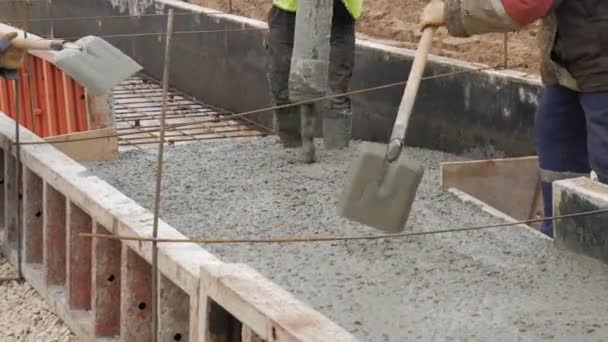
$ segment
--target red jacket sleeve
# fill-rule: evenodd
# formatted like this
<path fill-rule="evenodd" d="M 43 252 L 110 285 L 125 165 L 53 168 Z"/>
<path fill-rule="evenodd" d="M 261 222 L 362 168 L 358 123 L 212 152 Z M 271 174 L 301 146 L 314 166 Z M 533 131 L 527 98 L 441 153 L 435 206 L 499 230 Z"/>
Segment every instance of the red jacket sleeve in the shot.
<path fill-rule="evenodd" d="M 467 36 L 475 34 L 512 31 L 520 29 L 525 26 L 530 24 L 544 16 L 553 8 L 559 4 L 562 0 L 445 0 L 445 14 L 447 26 L 450 33 L 455 36 Z"/>
<path fill-rule="evenodd" d="M 531 24 L 545 15 L 553 5 L 554 0 L 501 0 L 504 8 L 508 15 L 516 22 L 523 26 Z"/>

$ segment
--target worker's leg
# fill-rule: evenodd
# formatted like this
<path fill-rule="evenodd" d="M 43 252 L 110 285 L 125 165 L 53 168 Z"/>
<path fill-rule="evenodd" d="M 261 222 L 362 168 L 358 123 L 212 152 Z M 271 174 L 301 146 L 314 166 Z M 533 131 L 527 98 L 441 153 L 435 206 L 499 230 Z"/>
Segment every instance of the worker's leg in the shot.
<path fill-rule="evenodd" d="M 589 175 L 590 171 L 587 152 L 587 142 L 585 116 L 579 101 L 579 94 L 564 87 L 555 85 L 546 87 L 536 115 L 535 127 L 537 147 L 540 164 L 544 211 L 545 216 L 552 216 L 552 182 L 563 179 L 585 175 Z M 553 237 L 553 221 L 544 221 L 541 228 L 542 233 Z"/>
<path fill-rule="evenodd" d="M 290 66 L 294 40 L 295 18 L 295 13 L 285 11 L 273 6 L 268 14 L 269 30 L 266 43 L 270 61 L 268 76 L 273 105 L 280 105 L 289 104 L 289 90 L 288 85 L 290 70 Z M 296 106 L 287 108 L 275 110 L 274 118 L 281 142 L 285 147 L 297 147 L 301 145 L 301 140 L 300 129 L 301 125 L 299 109 Z"/>
<path fill-rule="evenodd" d="M 587 138 L 590 164 L 592 168 L 598 176 L 600 182 L 608 184 L 608 92 L 595 92 L 593 93 L 585 93 L 580 96 L 582 106 L 585 112 L 587 125 Z"/>
<path fill-rule="evenodd" d="M 349 83 L 352 76 L 354 65 L 355 37 L 355 21 L 346 8 L 342 1 L 336 0 L 334 3 L 334 11 L 332 23 L 331 42 L 329 73 L 329 94 L 339 94 L 346 93 L 349 88 Z M 324 114 L 323 119 L 323 127 L 324 143 L 327 148 L 342 148 L 348 146 L 351 137 L 352 123 L 352 119 L 351 102 L 348 96 L 333 98 L 329 101 L 328 108 Z"/>

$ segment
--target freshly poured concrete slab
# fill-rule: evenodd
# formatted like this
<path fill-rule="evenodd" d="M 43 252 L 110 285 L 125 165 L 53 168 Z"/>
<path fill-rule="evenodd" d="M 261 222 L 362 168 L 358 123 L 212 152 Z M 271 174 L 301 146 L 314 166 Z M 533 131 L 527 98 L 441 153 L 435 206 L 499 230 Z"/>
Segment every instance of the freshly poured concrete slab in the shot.
<path fill-rule="evenodd" d="M 448 340 L 485 341 L 535 341 L 539 340 L 576 341 L 603 341 L 608 335 L 608 266 L 594 260 L 554 249 L 552 243 L 523 228 L 512 227 L 465 233 L 457 233 L 393 240 L 271 245 L 210 245 L 204 246 L 224 260 L 249 264 L 365 341 Z M 358 154 L 355 143 L 348 151 L 328 152 L 318 146 L 320 163 L 309 165 L 298 163 L 298 150 L 284 150 L 270 137 L 251 141 L 166 147 L 162 217 L 188 236 L 222 238 L 373 234 L 376 230 L 336 217 L 335 206 L 348 170 Z M 425 231 L 481 224 L 498 223 L 497 219 L 441 190 L 438 183 L 439 161 L 461 159 L 452 155 L 417 149 L 406 149 L 406 155 L 423 163 L 426 169 L 408 223 L 411 231 Z M 152 208 L 156 157 L 154 150 L 125 152 L 117 162 L 87 164 L 94 172 L 145 206 Z"/>

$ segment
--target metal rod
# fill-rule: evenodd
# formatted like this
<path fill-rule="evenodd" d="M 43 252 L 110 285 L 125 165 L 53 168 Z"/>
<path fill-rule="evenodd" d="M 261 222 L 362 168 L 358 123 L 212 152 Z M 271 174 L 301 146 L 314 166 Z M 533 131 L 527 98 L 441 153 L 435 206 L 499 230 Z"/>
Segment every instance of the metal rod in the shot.
<path fill-rule="evenodd" d="M 112 19 L 119 19 L 123 18 L 127 19 L 131 18 L 150 17 L 164 17 L 168 14 L 140 14 L 138 15 L 121 15 L 99 16 L 66 17 L 52 18 L 54 17 L 42 18 L 34 18 L 30 19 L 30 22 L 45 22 L 64 21 L 79 20 Z M 210 11 L 208 12 L 185 12 L 175 13 L 174 16 L 199 15 L 208 15 L 212 16 L 225 15 L 229 15 L 229 13 L 218 11 Z M 14 18 L 0 18 L 0 21 L 5 22 L 9 22 L 14 20 Z M 41 2 L 48 0 L 37 0 Z M 30 1 L 20 1 L 26 3 Z"/>
<path fill-rule="evenodd" d="M 55 36 L 54 25 L 55 27 L 54 22 L 51 22 L 50 25 L 50 29 L 49 38 L 53 39 Z M 48 8 L 48 12 L 51 17 L 53 16 L 53 9 L 52 0 L 48 0 L 47 2 Z"/>
<path fill-rule="evenodd" d="M 297 107 L 301 105 L 320 102 L 335 98 L 360 94 L 386 89 L 403 85 L 408 81 L 401 81 L 373 87 L 356 90 L 338 94 L 334 94 L 304 101 L 296 102 L 283 105 L 274 106 L 256 109 L 228 115 L 223 116 L 213 119 L 208 120 L 194 121 L 190 123 L 178 123 L 165 126 L 170 129 L 190 126 L 208 122 L 216 122 L 235 119 L 278 109 Z M 73 143 L 79 141 L 97 140 L 103 138 L 121 137 L 139 134 L 139 133 L 119 133 L 96 137 L 89 137 L 65 140 L 56 140 L 52 142 L 41 141 L 39 142 L 24 142 L 23 145 L 39 145 L 65 143 Z M 422 80 L 438 79 L 487 70 L 497 70 L 502 68 L 502 66 L 485 66 L 477 68 L 445 73 L 424 77 Z M 156 128 L 147 132 L 159 132 Z"/>
<path fill-rule="evenodd" d="M 22 245 L 21 202 L 20 196 L 21 188 L 21 174 L 20 141 L 20 113 L 21 109 L 19 96 L 20 90 L 19 74 L 14 81 L 15 112 L 15 142 L 16 172 L 16 182 L 14 194 L 15 198 L 13 199 L 16 203 L 16 213 L 17 245 L 17 272 L 19 279 L 23 279 L 22 268 Z"/>
<path fill-rule="evenodd" d="M 503 64 L 505 69 L 509 68 L 508 67 L 508 44 L 508 33 L 505 32 L 504 34 L 503 41 Z"/>
<path fill-rule="evenodd" d="M 24 64 L 25 77 L 27 84 L 27 88 L 29 101 L 31 126 L 33 132 L 36 133 L 36 123 L 34 109 L 34 98 L 32 88 L 32 79 L 30 71 L 33 69 L 33 61 L 27 53 L 26 56 L 26 60 Z M 29 23 L 30 22 L 28 5 L 29 5 L 29 0 L 24 5 L 25 16 L 22 29 L 24 33 L 24 38 L 28 39 Z"/>
<path fill-rule="evenodd" d="M 0 278 L 0 285 L 1 285 L 7 282 L 13 282 L 15 281 L 20 282 L 22 279 L 18 277 L 4 277 Z"/>
<path fill-rule="evenodd" d="M 165 130 L 165 116 L 167 109 L 167 96 L 169 84 L 169 72 L 171 60 L 171 40 L 173 32 L 173 27 L 174 13 L 173 9 L 169 9 L 168 13 L 166 33 L 165 50 L 162 85 L 163 90 L 162 111 L 158 153 L 154 209 L 153 228 L 152 236 L 156 239 L 158 236 L 158 231 L 160 208 L 160 200 L 162 185 L 162 177 L 163 165 Z M 159 337 L 159 298 L 158 259 L 158 252 L 157 243 L 153 241 L 152 250 L 152 277 L 153 281 L 152 286 L 152 296 L 153 341 L 157 342 Z"/>
<path fill-rule="evenodd" d="M 27 4 L 33 2 L 38 2 L 47 1 L 45 0 L 0 0 L 0 4 L 19 4 L 23 3 Z"/>
<path fill-rule="evenodd" d="M 451 233 L 477 231 L 497 228 L 512 227 L 545 221 L 546 220 L 556 221 L 565 219 L 603 214 L 608 214 L 608 209 L 600 209 L 591 211 L 534 219 L 496 224 L 488 225 L 464 227 L 452 228 L 430 231 L 412 232 L 408 232 L 393 234 L 383 234 L 363 236 L 328 236 L 271 238 L 238 238 L 232 239 L 228 238 L 224 239 L 218 238 L 186 238 L 182 239 L 172 238 L 156 238 L 129 236 L 124 236 L 109 234 L 101 234 L 81 233 L 79 237 L 96 238 L 102 238 L 114 240 L 131 241 L 162 243 L 191 243 L 214 244 L 269 243 L 300 243 L 323 242 L 390 239 Z"/>
<path fill-rule="evenodd" d="M 207 33 L 224 33 L 237 32 L 260 31 L 266 31 L 268 28 L 243 28 L 241 29 L 229 29 L 207 30 L 178 31 L 174 32 L 174 35 L 196 34 Z M 118 38 L 125 38 L 153 36 L 163 36 L 168 33 L 162 32 L 148 32 L 146 33 L 140 33 L 105 35 L 101 35 L 97 37 L 107 39 Z M 68 40 L 72 40 L 79 39 L 82 37 L 61 37 L 59 39 Z"/>
<path fill-rule="evenodd" d="M 315 154 L 314 135 L 314 127 L 315 119 L 314 104 L 305 104 L 300 106 L 301 129 L 302 149 L 302 158 L 304 162 L 310 164 L 315 162 L 316 158 Z"/>

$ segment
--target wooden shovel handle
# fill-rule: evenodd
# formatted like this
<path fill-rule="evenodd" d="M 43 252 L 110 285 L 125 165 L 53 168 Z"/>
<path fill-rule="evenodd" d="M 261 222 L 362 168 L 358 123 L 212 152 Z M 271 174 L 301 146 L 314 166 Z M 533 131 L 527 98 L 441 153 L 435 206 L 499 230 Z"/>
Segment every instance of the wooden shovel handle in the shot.
<path fill-rule="evenodd" d="M 11 45 L 17 48 L 28 50 L 59 50 L 63 49 L 64 41 L 60 40 L 36 39 L 15 38 L 11 41 Z"/>
<path fill-rule="evenodd" d="M 421 80 L 426 64 L 432 43 L 432 40 L 436 27 L 427 27 L 423 31 L 412 66 L 401 103 L 399 107 L 398 114 L 393 129 L 390 141 L 397 140 L 402 144 L 406 133 L 409 121 L 415 101 Z"/>

